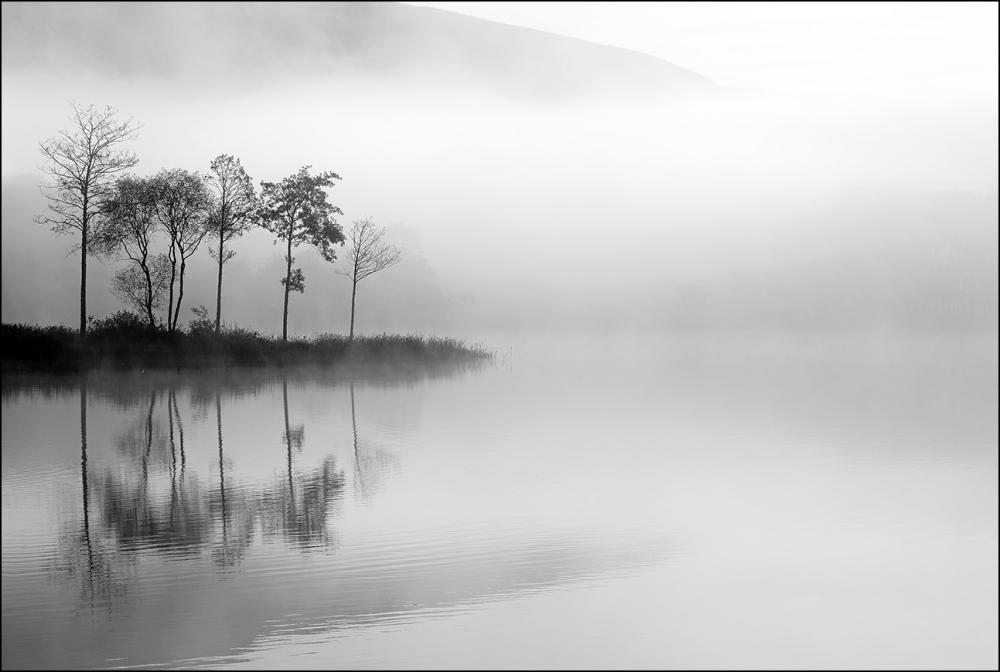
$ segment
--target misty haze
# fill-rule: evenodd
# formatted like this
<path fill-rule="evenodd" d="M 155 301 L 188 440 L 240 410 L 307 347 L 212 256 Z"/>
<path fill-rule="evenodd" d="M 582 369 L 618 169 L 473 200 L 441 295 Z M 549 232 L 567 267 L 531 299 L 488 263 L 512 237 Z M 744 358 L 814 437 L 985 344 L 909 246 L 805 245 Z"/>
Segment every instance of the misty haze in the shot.
<path fill-rule="evenodd" d="M 629 3 L 2 3 L 3 669 L 151 666 L 194 668 L 997 668 L 998 662 L 998 20 L 996 3 L 811 4 Z"/>

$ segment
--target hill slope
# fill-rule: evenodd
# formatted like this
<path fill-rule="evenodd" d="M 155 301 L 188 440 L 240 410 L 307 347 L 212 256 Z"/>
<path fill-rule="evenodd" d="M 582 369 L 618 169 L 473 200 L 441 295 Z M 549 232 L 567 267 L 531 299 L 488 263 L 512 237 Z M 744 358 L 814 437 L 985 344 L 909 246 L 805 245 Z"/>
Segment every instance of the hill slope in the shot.
<path fill-rule="evenodd" d="M 466 85 L 491 89 L 512 97 L 563 98 L 607 93 L 657 95 L 713 90 L 718 87 L 700 75 L 648 55 L 434 9 L 395 3 L 3 3 L 3 71 L 85 73 L 99 72 L 125 80 L 182 77 L 189 85 L 217 89 L 272 86 L 276 80 L 320 75 L 341 78 L 404 80 L 421 85 Z"/>

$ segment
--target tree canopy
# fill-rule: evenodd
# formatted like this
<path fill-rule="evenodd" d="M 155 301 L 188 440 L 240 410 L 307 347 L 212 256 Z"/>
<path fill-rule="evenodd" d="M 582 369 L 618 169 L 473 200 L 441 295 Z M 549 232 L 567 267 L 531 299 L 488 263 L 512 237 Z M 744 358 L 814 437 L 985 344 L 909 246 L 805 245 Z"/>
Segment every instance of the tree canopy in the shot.
<path fill-rule="evenodd" d="M 310 166 L 304 166 L 295 174 L 285 178 L 279 182 L 261 182 L 261 225 L 284 241 L 286 246 L 286 273 L 281 282 L 284 287 L 282 338 L 287 341 L 287 324 L 289 291 L 305 292 L 305 278 L 300 268 L 293 268 L 292 248 L 305 243 L 317 249 L 325 260 L 332 262 L 336 259 L 335 246 L 344 242 L 344 234 L 334 215 L 343 214 L 340 208 L 331 203 L 325 189 L 333 187 L 340 178 L 336 173 L 328 172 L 310 175 Z"/>
<path fill-rule="evenodd" d="M 260 204 L 251 179 L 244 169 L 239 159 L 227 154 L 221 154 L 211 162 L 210 171 L 205 180 L 214 194 L 213 208 L 209 216 L 208 227 L 211 236 L 217 240 L 219 248 L 209 248 L 209 254 L 218 263 L 217 292 L 217 301 L 215 321 L 215 332 L 219 334 L 221 327 L 222 287 L 223 283 L 223 266 L 235 255 L 235 251 L 228 247 L 230 242 L 250 230 L 259 221 Z"/>

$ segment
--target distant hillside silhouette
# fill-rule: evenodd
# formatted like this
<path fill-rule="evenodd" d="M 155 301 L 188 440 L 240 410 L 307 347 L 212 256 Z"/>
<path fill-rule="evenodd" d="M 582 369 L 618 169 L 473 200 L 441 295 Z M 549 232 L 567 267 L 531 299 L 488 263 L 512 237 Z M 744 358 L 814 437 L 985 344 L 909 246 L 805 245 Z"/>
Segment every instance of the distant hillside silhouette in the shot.
<path fill-rule="evenodd" d="M 3 8 L 3 71 L 45 72 L 53 68 L 82 73 L 95 70 L 113 74 L 123 80 L 165 78 L 217 88 L 265 87 L 287 77 L 316 77 L 406 80 L 421 86 L 464 84 L 519 98 L 566 98 L 613 93 L 655 95 L 717 90 L 717 86 L 701 75 L 645 54 L 434 9 L 390 3 L 4 3 Z"/>

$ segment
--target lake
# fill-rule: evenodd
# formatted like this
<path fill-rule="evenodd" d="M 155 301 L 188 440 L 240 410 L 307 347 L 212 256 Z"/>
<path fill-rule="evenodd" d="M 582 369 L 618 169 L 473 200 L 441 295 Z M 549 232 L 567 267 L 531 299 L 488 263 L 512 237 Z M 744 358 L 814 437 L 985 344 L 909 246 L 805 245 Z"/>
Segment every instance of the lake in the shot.
<path fill-rule="evenodd" d="M 997 336 L 985 335 L 850 335 L 822 338 L 748 333 L 724 335 L 508 335 L 486 342 L 498 352 L 494 363 L 477 369 L 409 369 L 397 375 L 320 370 L 92 373 L 84 376 L 4 376 L 2 432 L 2 663 L 4 668 L 196 667 L 993 667 L 997 667 L 998 503 Z"/>

